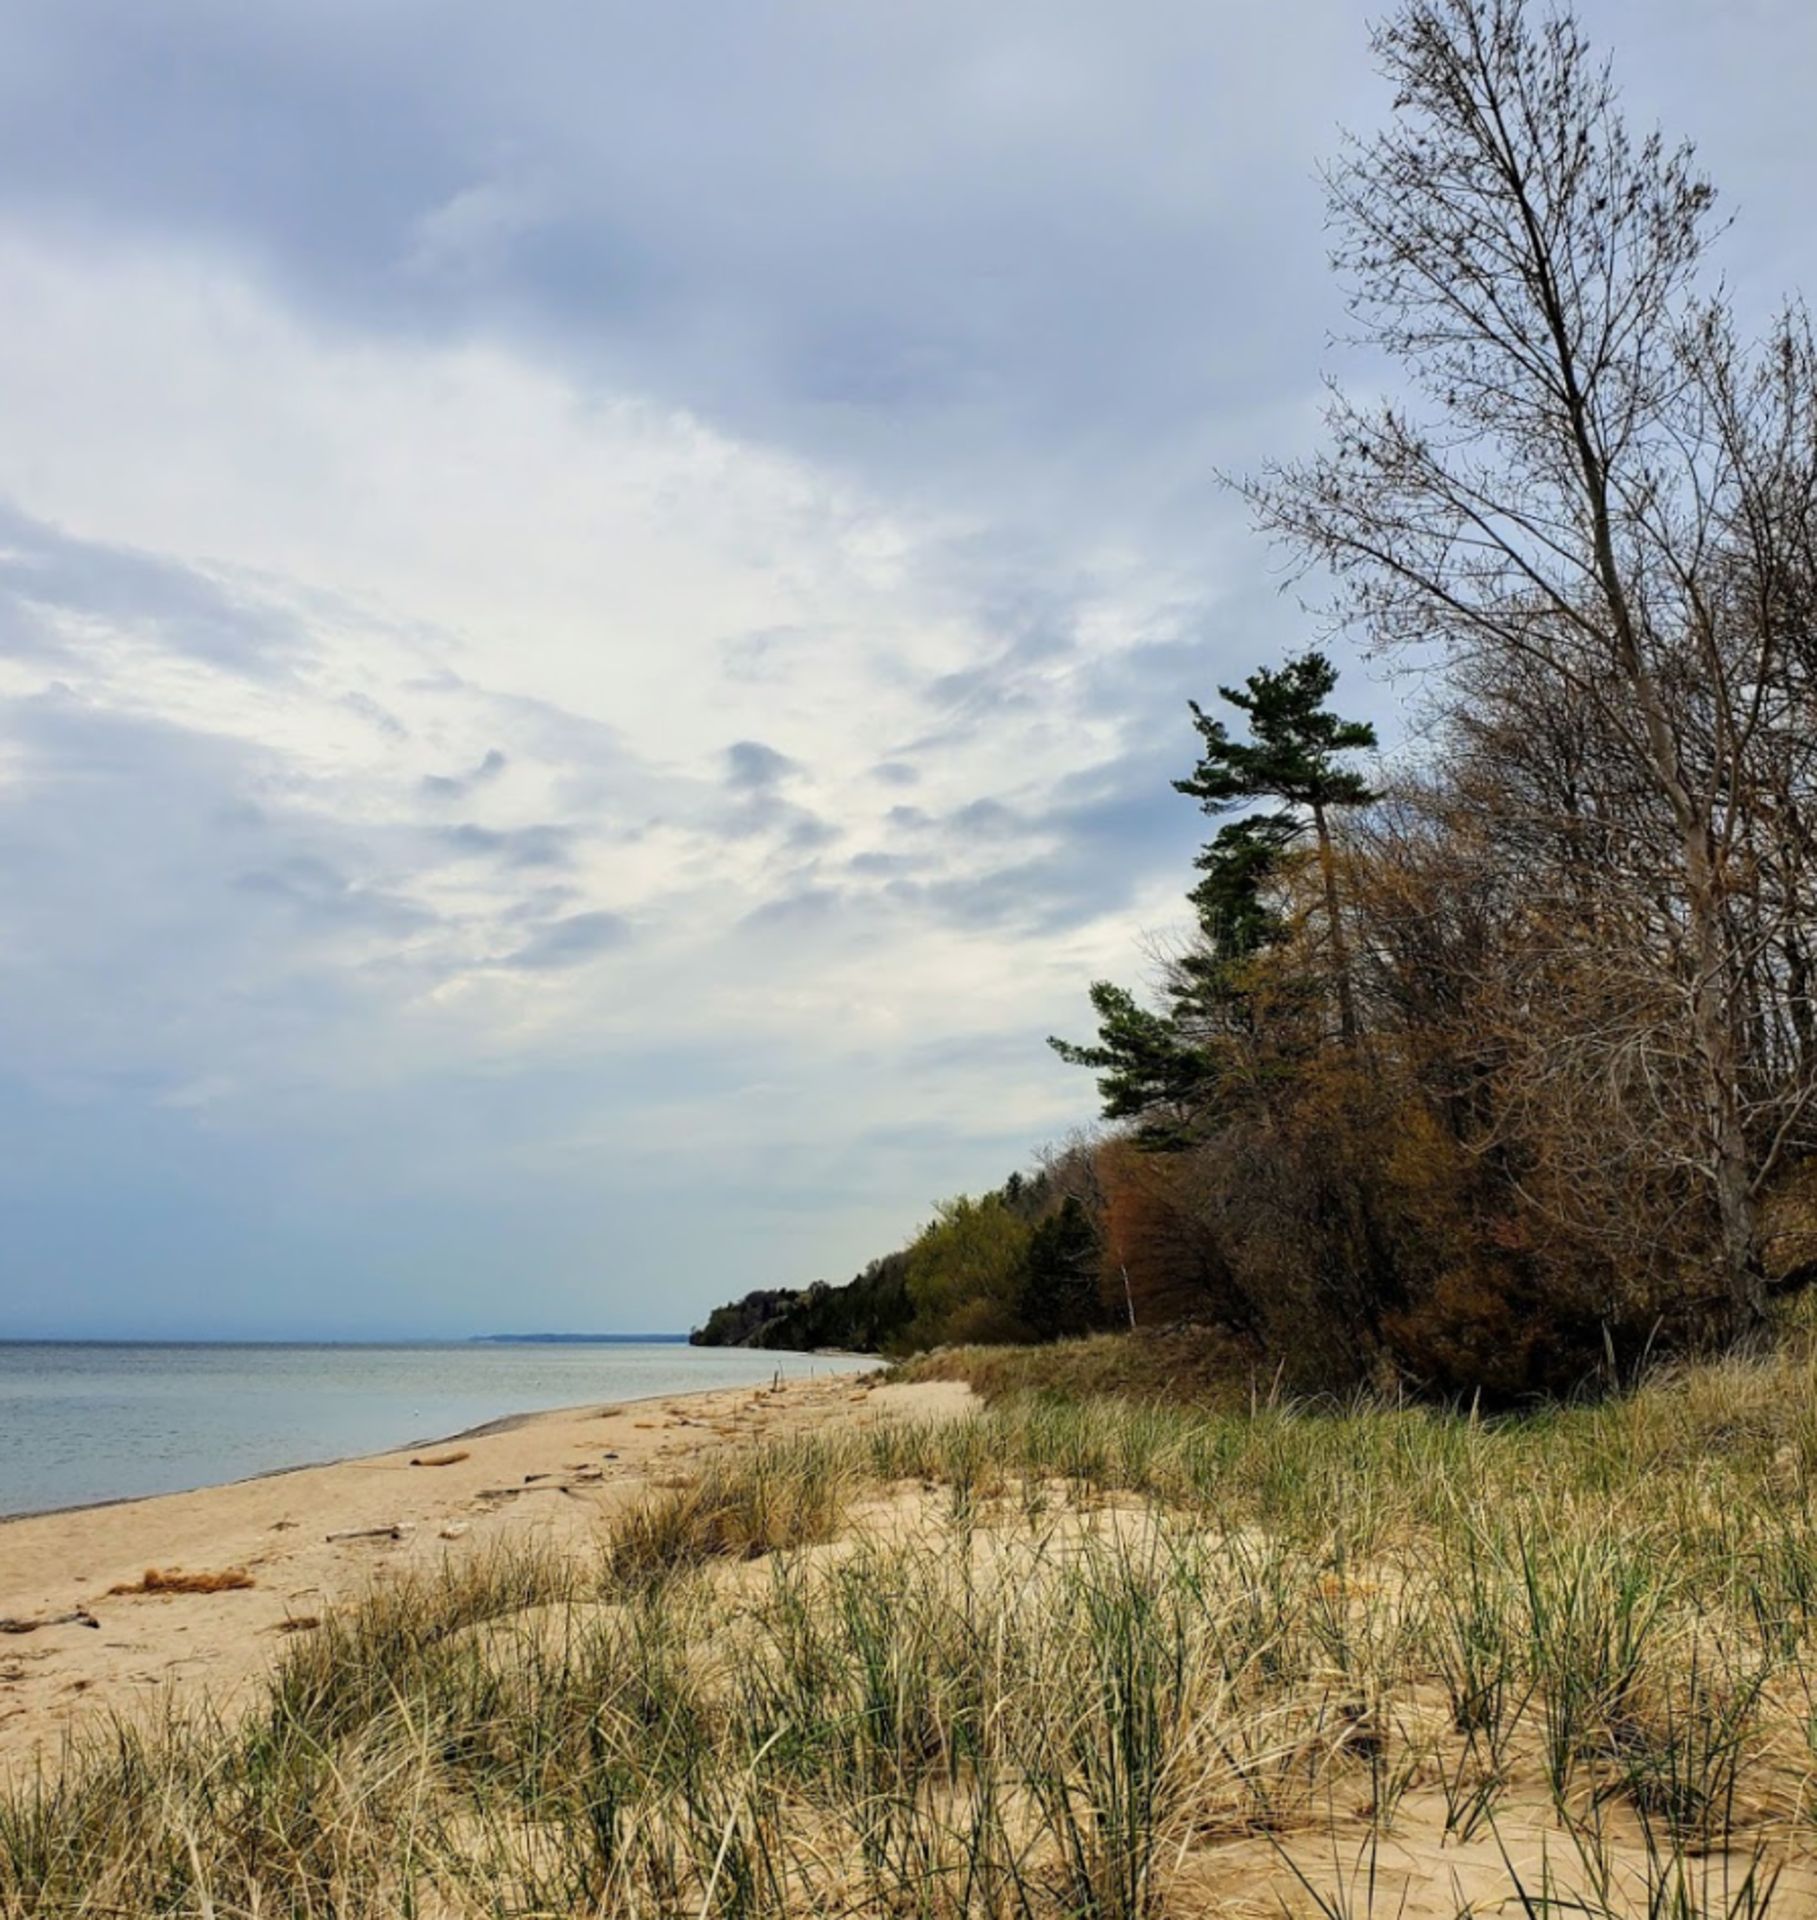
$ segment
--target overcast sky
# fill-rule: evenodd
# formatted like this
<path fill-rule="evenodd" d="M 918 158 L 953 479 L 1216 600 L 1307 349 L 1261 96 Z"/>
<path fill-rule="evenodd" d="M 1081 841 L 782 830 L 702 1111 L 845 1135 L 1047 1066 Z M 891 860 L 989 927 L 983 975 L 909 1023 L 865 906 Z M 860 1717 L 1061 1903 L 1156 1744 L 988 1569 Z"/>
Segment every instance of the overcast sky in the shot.
<path fill-rule="evenodd" d="M 1193 759 L 1184 702 L 1306 638 L 1306 621 L 1214 475 L 1310 446 L 1340 298 L 1326 274 L 1316 163 L 1387 105 L 1367 63 L 1363 9 L 1334 0 L 818 0 L 537 0 L 0 0 L 0 1334 L 233 1336 L 680 1328 L 746 1287 L 841 1277 L 910 1233 L 944 1193 L 988 1185 L 1093 1112 L 1090 1080 L 1046 1052 L 1049 1030 L 1085 1035 L 1091 977 L 1141 978 L 1140 936 L 1177 925 L 1202 822 L 1168 785 Z M 1785 0 L 1593 0 L 1585 18 L 1619 58 L 1634 116 L 1694 135 L 1740 223 L 1723 256 L 1744 306 L 1813 282 L 1815 8 Z M 1393 728 L 1399 694 L 1349 665 L 1343 699 Z"/>

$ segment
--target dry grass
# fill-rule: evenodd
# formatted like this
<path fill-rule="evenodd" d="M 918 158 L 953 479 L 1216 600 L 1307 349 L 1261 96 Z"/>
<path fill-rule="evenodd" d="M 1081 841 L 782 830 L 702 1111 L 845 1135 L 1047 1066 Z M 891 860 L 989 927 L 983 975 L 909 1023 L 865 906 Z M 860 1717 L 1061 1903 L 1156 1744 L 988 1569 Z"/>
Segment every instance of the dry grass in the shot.
<path fill-rule="evenodd" d="M 253 1588 L 256 1583 L 252 1574 L 241 1567 L 214 1571 L 190 1572 L 175 1568 L 167 1569 L 148 1568 L 138 1582 L 118 1584 L 108 1589 L 111 1596 L 207 1594 Z"/>
<path fill-rule="evenodd" d="M 607 1543 L 598 1569 L 522 1552 L 395 1583 L 292 1643 L 264 1698 L 243 1720 L 112 1727 L 0 1803 L 0 1911 L 13 1920 L 101 1914 L 413 1916 L 990 1916 L 990 1920 L 1150 1920 L 1215 1912 L 1447 1920 L 1498 1913 L 1597 1920 L 1794 1920 L 1817 1903 L 1817 1374 L 1789 1358 L 1692 1370 L 1619 1402 L 1496 1424 L 1402 1408 L 1206 1410 L 1119 1401 L 1013 1398 L 960 1422 L 851 1428 L 720 1458 L 694 1483 L 653 1491 Z"/>
<path fill-rule="evenodd" d="M 899 1363 L 893 1377 L 907 1381 L 964 1381 L 989 1403 L 1025 1394 L 1053 1394 L 1073 1398 L 1114 1395 L 1124 1399 L 1233 1408 L 1246 1403 L 1252 1391 L 1253 1357 L 1220 1331 L 1202 1326 L 1133 1334 L 1099 1334 L 1037 1346 L 962 1346 L 935 1350 Z"/>
<path fill-rule="evenodd" d="M 854 1466 L 825 1444 L 795 1440 L 774 1443 L 740 1454 L 711 1458 L 700 1477 L 647 1500 L 621 1523 L 604 1553 L 607 1581 L 627 1589 L 648 1585 L 716 1560 L 752 1560 L 781 1549 L 825 1541 L 834 1536 L 846 1514 L 856 1479 Z"/>

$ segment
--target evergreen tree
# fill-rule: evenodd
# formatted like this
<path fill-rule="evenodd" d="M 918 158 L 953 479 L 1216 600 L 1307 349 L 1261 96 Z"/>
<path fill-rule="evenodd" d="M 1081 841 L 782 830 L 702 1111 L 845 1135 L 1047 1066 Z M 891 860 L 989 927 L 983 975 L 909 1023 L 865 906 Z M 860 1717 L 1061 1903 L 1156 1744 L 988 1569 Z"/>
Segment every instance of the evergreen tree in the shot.
<path fill-rule="evenodd" d="M 1037 1341 L 1087 1333 L 1103 1322 L 1098 1283 L 1099 1245 L 1090 1216 L 1077 1197 L 1069 1195 L 1059 1209 L 1036 1226 L 1026 1253 L 1019 1315 Z"/>
<path fill-rule="evenodd" d="M 1164 1014 L 1145 1009 L 1128 990 L 1106 981 L 1093 983 L 1089 996 L 1099 1023 L 1098 1042 L 1087 1047 L 1050 1037 L 1063 1060 L 1095 1070 L 1106 1120 L 1136 1119 L 1141 1144 L 1160 1151 L 1185 1147 L 1215 1099 L 1223 1073 L 1215 1038 L 1251 1031 L 1249 963 L 1283 938 L 1288 929 L 1269 896 L 1283 858 L 1309 830 L 1316 837 L 1341 1028 L 1347 1042 L 1355 1037 L 1356 1021 L 1330 825 L 1333 810 L 1368 803 L 1375 797 L 1360 775 L 1340 763 L 1340 756 L 1375 746 L 1373 727 L 1336 716 L 1325 706 L 1337 678 L 1325 656 L 1312 651 L 1249 677 L 1243 690 L 1220 688 L 1221 696 L 1248 718 L 1250 741 L 1233 741 L 1224 723 L 1191 703 L 1202 755 L 1192 777 L 1172 783 L 1216 815 L 1249 799 L 1274 798 L 1277 808 L 1225 824 L 1196 859 L 1201 878 L 1191 895 L 1202 939 L 1177 966 L 1172 1007 Z"/>
<path fill-rule="evenodd" d="M 1346 1041 L 1355 1040 L 1357 1023 L 1330 826 L 1332 810 L 1369 803 L 1376 797 L 1358 772 L 1340 763 L 1341 756 L 1376 747 L 1376 733 L 1369 723 L 1342 719 L 1325 706 L 1336 684 L 1336 671 L 1322 653 L 1312 650 L 1288 660 L 1280 670 L 1264 668 L 1247 678 L 1244 690 L 1220 686 L 1221 699 L 1247 716 L 1250 741 L 1233 741 L 1224 722 L 1191 703 L 1202 744 L 1201 760 L 1192 777 L 1173 784 L 1215 816 L 1249 800 L 1276 799 L 1278 810 L 1225 829 L 1200 861 L 1209 876 L 1194 896 L 1204 914 L 1207 900 L 1214 903 L 1257 862 L 1265 872 L 1310 826 L 1317 844 L 1341 1028 Z M 1249 898 L 1259 903 L 1259 891 L 1252 887 Z"/>
<path fill-rule="evenodd" d="M 1270 901 L 1268 890 L 1291 838 L 1275 821 L 1263 816 L 1227 823 L 1194 861 L 1203 877 L 1188 896 L 1198 915 L 1201 937 L 1198 947 L 1180 959 L 1174 997 L 1175 1024 L 1247 1025 L 1245 964 L 1283 938 L 1287 926 Z"/>
<path fill-rule="evenodd" d="M 1099 1021 L 1099 1043 L 1082 1046 L 1050 1036 L 1049 1044 L 1066 1062 L 1096 1070 L 1103 1115 L 1107 1120 L 1136 1119 L 1142 1144 L 1158 1150 L 1174 1149 L 1189 1143 L 1193 1121 L 1205 1105 L 1217 1073 L 1212 1057 L 1184 1036 L 1176 1019 L 1144 1009 L 1129 991 L 1107 980 L 1092 983 L 1088 994 Z"/>

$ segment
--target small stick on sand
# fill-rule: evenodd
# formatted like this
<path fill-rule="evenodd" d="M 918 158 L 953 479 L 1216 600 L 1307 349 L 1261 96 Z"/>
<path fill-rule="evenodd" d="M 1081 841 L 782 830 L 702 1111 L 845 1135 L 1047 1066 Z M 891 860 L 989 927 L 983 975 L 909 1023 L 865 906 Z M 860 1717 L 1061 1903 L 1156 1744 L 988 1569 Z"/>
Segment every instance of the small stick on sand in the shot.
<path fill-rule="evenodd" d="M 330 1543 L 354 1540 L 373 1539 L 401 1540 L 410 1529 L 406 1524 L 401 1522 L 372 1528 L 348 1530 L 328 1534 L 325 1538 Z"/>

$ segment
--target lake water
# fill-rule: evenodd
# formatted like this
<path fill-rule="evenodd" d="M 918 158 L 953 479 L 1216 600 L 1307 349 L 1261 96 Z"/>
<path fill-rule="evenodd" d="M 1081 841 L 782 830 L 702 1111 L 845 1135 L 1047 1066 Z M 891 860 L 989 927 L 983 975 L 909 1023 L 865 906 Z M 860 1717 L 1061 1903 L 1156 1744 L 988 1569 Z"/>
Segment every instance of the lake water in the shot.
<path fill-rule="evenodd" d="M 0 1342 L 0 1515 L 193 1488 L 283 1468 L 381 1451 L 441 1437 L 511 1414 L 767 1382 L 778 1372 L 792 1378 L 854 1364 L 825 1358 L 652 1342 L 599 1344 L 219 1345 Z"/>

